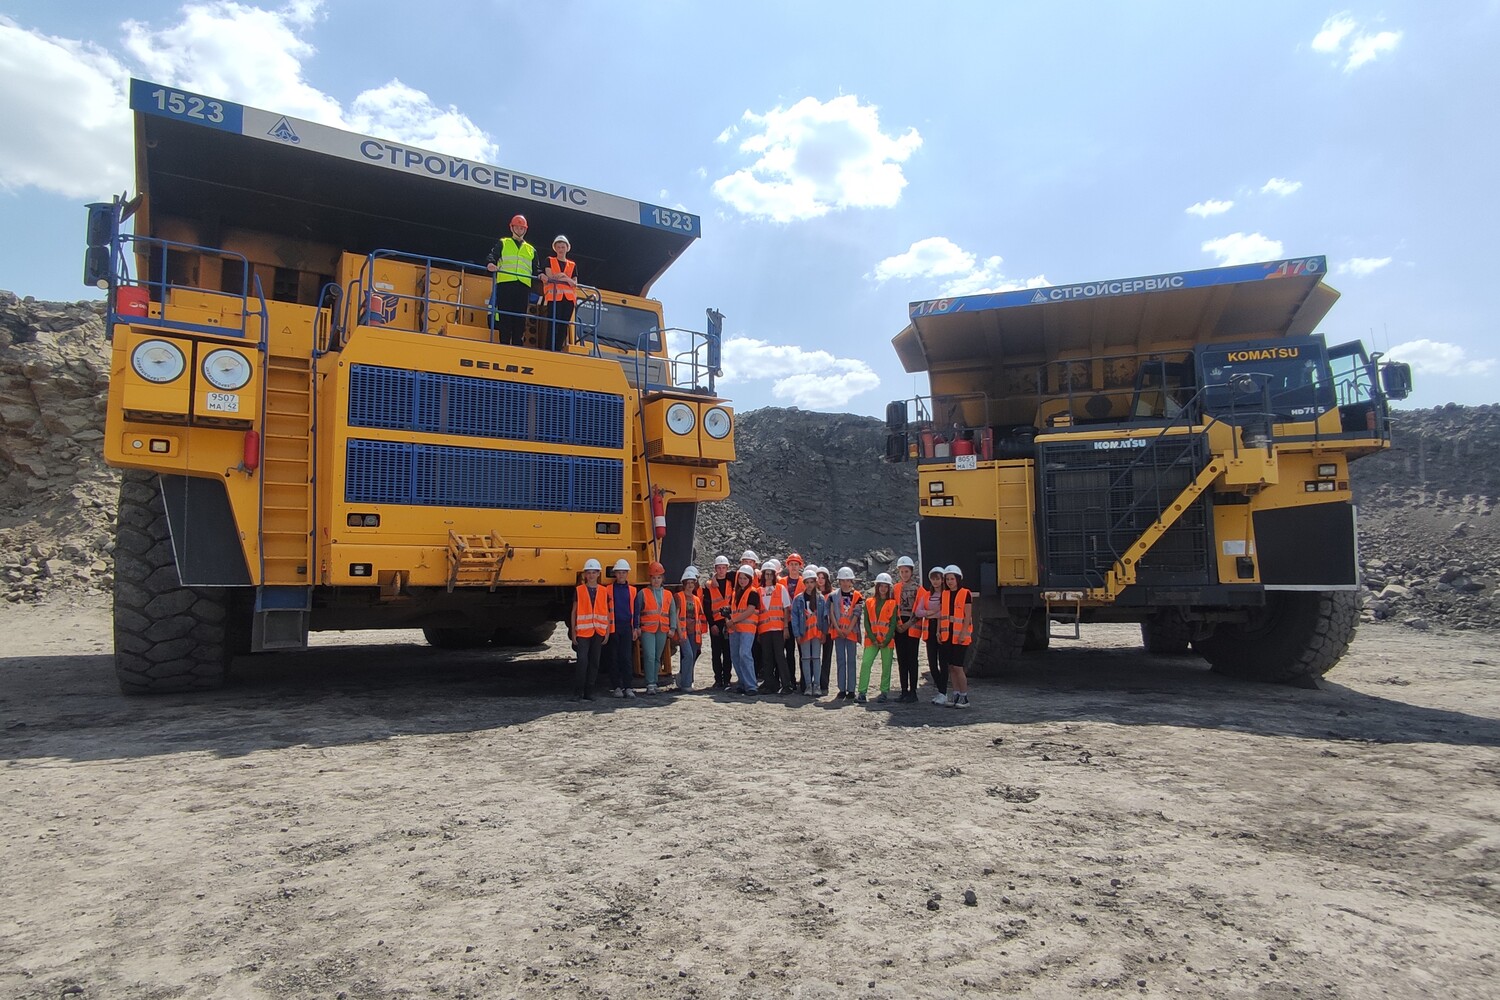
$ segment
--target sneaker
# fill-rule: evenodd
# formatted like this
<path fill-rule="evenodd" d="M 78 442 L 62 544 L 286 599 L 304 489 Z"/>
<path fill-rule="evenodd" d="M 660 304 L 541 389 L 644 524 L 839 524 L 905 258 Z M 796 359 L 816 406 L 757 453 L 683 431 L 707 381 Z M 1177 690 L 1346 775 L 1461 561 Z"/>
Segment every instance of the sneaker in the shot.
<path fill-rule="evenodd" d="M 610 688 L 610 696 L 617 698 L 625 698 L 624 688 Z"/>
<path fill-rule="evenodd" d="M 967 694 L 960 694 L 953 706 L 953 707 L 961 709 L 966 709 L 970 707 L 970 702 Z"/>
<path fill-rule="evenodd" d="M 828 695 L 828 689 L 825 687 L 820 687 L 817 691 L 818 697 L 823 697 Z"/>
<path fill-rule="evenodd" d="M 855 700 L 859 703 L 867 703 L 867 696 L 865 692 L 859 692 Z"/>
<path fill-rule="evenodd" d="M 623 689 L 625 698 L 634 699 L 637 697 L 636 691 L 632 688 L 627 687 Z"/>
<path fill-rule="evenodd" d="M 885 703 L 889 700 L 887 692 L 881 692 L 876 699 L 876 703 Z"/>
<path fill-rule="evenodd" d="M 943 693 L 940 693 L 930 701 L 934 705 L 946 706 L 948 703 L 947 695 Z"/>
<path fill-rule="evenodd" d="M 647 695 L 655 695 L 659 693 L 659 689 L 656 684 L 647 685 L 646 692 Z"/>
<path fill-rule="evenodd" d="M 857 695 L 852 691 L 847 691 L 849 692 L 845 692 L 843 696 L 845 700 L 854 701 Z"/>

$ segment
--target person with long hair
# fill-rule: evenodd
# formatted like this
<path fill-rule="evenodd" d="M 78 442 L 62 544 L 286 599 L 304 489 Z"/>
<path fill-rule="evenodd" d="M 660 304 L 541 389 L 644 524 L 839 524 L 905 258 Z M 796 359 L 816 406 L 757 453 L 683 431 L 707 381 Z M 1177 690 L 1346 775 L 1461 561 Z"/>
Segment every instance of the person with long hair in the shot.
<path fill-rule="evenodd" d="M 857 675 L 857 646 L 860 636 L 863 597 L 854 587 L 854 574 L 852 568 L 843 565 L 837 572 L 838 588 L 829 597 L 829 634 L 834 642 L 837 667 L 838 699 L 852 701 L 856 697 Z"/>
<path fill-rule="evenodd" d="M 785 653 L 786 640 L 790 633 L 790 596 L 778 580 L 778 569 L 774 560 L 768 560 L 761 569 L 761 604 L 757 627 L 757 643 L 761 651 L 761 664 L 766 672 L 765 684 L 774 693 L 786 696 L 795 693 L 795 687 Z"/>
<path fill-rule="evenodd" d="M 973 639 L 973 612 L 971 592 L 963 586 L 963 571 L 955 564 L 945 567 L 945 586 L 942 594 L 938 622 L 940 654 L 948 675 L 949 687 L 946 704 L 952 708 L 969 708 L 969 688 L 965 667 L 965 660 Z"/>
<path fill-rule="evenodd" d="M 753 696 L 758 695 L 758 687 L 754 651 L 760 605 L 760 593 L 753 583 L 754 570 L 746 563 L 738 568 L 735 579 L 735 587 L 728 624 L 734 669 L 738 677 L 737 692 L 744 695 Z"/>
<path fill-rule="evenodd" d="M 791 631 L 798 645 L 800 660 L 803 665 L 802 691 L 805 696 L 817 697 L 819 693 L 818 672 L 822 657 L 823 638 L 827 630 L 827 601 L 817 588 L 817 573 L 810 567 L 802 572 L 802 588 L 793 600 L 791 614 Z"/>
<path fill-rule="evenodd" d="M 866 702 L 872 666 L 878 654 L 882 664 L 880 694 L 876 701 L 883 703 L 889 700 L 892 660 L 895 638 L 896 616 L 896 602 L 892 595 L 892 580 L 889 574 L 881 573 L 876 578 L 873 595 L 864 602 L 862 613 L 862 629 L 864 636 L 864 647 L 859 677 L 857 701 Z"/>

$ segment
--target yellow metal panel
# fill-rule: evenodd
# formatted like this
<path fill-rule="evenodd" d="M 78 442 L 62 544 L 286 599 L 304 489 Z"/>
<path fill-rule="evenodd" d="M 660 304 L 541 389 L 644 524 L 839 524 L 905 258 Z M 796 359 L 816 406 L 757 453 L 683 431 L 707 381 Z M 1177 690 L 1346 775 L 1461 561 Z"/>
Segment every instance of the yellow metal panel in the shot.
<path fill-rule="evenodd" d="M 997 484 L 997 584 L 1003 586 L 1032 586 L 1038 583 L 1036 536 L 1034 521 L 1034 461 L 998 463 L 996 470 Z"/>
<path fill-rule="evenodd" d="M 258 417 L 261 379 L 260 373 L 261 355 L 253 344 L 247 346 L 240 344 L 230 346 L 218 341 L 202 341 L 196 343 L 193 364 L 194 379 L 193 412 L 195 422 L 219 423 L 227 425 L 249 426 Z M 203 367 L 207 356 L 217 350 L 234 350 L 245 360 L 251 371 L 250 381 L 237 390 L 221 390 L 212 385 L 205 376 Z"/>
<path fill-rule="evenodd" d="M 701 405 L 698 427 L 699 445 L 700 453 L 703 458 L 720 462 L 732 462 L 736 459 L 735 440 L 735 414 L 731 407 L 721 402 L 708 402 Z M 731 422 L 731 432 L 722 439 L 715 439 L 703 430 L 703 415 L 709 410 L 716 407 L 722 409 L 729 414 Z"/>
<path fill-rule="evenodd" d="M 115 340 L 115 365 L 112 381 L 112 391 L 120 394 L 122 410 L 138 413 L 187 417 L 191 403 L 191 386 L 194 374 L 192 342 L 184 338 L 131 328 L 126 336 Z M 149 340 L 160 340 L 172 345 L 182 352 L 185 370 L 171 382 L 163 384 L 151 383 L 136 373 L 131 363 L 132 352 L 140 344 Z"/>
<path fill-rule="evenodd" d="M 644 414 L 646 450 L 647 457 L 651 460 L 681 458 L 697 460 L 700 456 L 699 437 L 702 416 L 701 409 L 695 402 L 672 397 L 665 397 L 647 401 Z M 694 429 L 686 434 L 677 434 L 671 430 L 666 421 L 667 410 L 678 404 L 688 407 L 694 413 Z"/>

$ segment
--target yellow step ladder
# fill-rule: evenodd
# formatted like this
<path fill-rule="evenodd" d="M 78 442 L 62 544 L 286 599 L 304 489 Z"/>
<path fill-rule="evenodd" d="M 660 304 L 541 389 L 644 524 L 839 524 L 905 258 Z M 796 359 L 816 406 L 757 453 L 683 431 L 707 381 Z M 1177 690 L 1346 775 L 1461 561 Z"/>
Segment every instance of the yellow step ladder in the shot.
<path fill-rule="evenodd" d="M 447 553 L 448 572 L 447 579 L 447 591 L 451 593 L 457 586 L 487 586 L 492 592 L 498 585 L 505 561 L 514 551 L 497 532 L 492 531 L 487 535 L 461 535 L 450 529 L 448 534 Z"/>
<path fill-rule="evenodd" d="M 262 504 L 260 530 L 263 586 L 310 586 L 317 582 L 311 573 L 313 462 L 312 367 L 310 358 L 267 355 L 266 368 L 265 414 L 262 441 Z"/>

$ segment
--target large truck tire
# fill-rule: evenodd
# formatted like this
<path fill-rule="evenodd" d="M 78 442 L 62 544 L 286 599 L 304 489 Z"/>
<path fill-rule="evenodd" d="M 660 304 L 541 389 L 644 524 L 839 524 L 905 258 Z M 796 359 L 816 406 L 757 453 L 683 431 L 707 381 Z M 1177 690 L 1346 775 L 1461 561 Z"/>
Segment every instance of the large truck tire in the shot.
<path fill-rule="evenodd" d="M 974 636 L 967 661 L 966 671 L 970 677 L 991 677 L 1000 675 L 1010 668 L 1021 655 L 1028 635 L 1030 616 L 1018 619 L 1002 607 L 988 608 L 977 602 L 974 611 Z"/>
<path fill-rule="evenodd" d="M 481 628 L 452 627 L 448 628 L 423 628 L 422 632 L 427 643 L 436 648 L 448 650 L 463 650 L 481 647 L 489 643 L 493 634 L 493 629 Z"/>
<path fill-rule="evenodd" d="M 232 616 L 240 611 L 236 588 L 185 588 L 180 581 L 157 473 L 127 469 L 122 475 L 117 518 L 113 611 L 116 675 L 122 692 L 128 695 L 151 694 L 210 689 L 221 686 L 242 634 L 248 640 L 248 627 L 236 628 Z"/>
<path fill-rule="evenodd" d="M 1022 652 L 1038 652 L 1047 650 L 1050 646 L 1050 637 L 1051 621 L 1045 609 L 1037 609 L 1032 612 L 1027 624 L 1026 631 L 1022 647 Z"/>
<path fill-rule="evenodd" d="M 1339 661 L 1351 642 L 1358 624 L 1359 606 L 1357 595 L 1348 591 L 1307 592 L 1275 591 L 1267 593 L 1267 604 L 1245 623 L 1221 624 L 1209 636 L 1193 641 L 1193 648 L 1206 658 L 1215 671 L 1234 678 L 1267 682 L 1287 682 L 1323 676 Z"/>
<path fill-rule="evenodd" d="M 1143 620 L 1140 625 L 1143 643 L 1146 652 L 1155 655 L 1183 655 L 1188 653 L 1194 637 L 1195 626 L 1174 612 L 1166 612 Z"/>
<path fill-rule="evenodd" d="M 534 625 L 501 627 L 494 630 L 490 641 L 497 646 L 510 647 L 532 647 L 545 644 L 555 632 L 557 623 L 549 621 Z"/>

